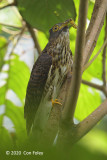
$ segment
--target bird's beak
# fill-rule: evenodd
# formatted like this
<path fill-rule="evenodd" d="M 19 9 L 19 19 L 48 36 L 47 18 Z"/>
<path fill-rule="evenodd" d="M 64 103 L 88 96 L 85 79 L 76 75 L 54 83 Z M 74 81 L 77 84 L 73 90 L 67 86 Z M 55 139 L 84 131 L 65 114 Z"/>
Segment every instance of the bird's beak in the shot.
<path fill-rule="evenodd" d="M 69 27 L 73 27 L 73 28 L 77 29 L 77 26 L 72 18 L 71 18 L 67 20 L 63 23 L 62 22 L 61 28 L 63 28 L 67 26 Z"/>

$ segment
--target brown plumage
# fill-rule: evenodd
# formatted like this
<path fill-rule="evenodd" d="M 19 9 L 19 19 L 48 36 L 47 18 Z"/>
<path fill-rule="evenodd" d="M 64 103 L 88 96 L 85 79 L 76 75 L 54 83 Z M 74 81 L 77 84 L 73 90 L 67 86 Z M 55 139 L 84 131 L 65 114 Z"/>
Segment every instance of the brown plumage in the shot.
<path fill-rule="evenodd" d="M 63 23 L 60 23 L 53 26 L 50 30 L 50 36 L 49 41 L 45 48 L 42 52 L 38 59 L 35 63 L 33 67 L 28 85 L 27 90 L 24 109 L 24 114 L 26 121 L 27 132 L 29 133 L 30 132 L 34 121 L 35 115 L 41 101 L 48 93 L 49 97 L 48 98 L 51 102 L 51 99 L 55 99 L 57 97 L 60 90 L 62 84 L 67 73 L 71 68 L 72 64 L 72 54 L 70 49 L 69 30 L 68 25 L 73 26 L 75 29 L 76 27 L 76 26 L 73 20 L 71 18 Z"/>

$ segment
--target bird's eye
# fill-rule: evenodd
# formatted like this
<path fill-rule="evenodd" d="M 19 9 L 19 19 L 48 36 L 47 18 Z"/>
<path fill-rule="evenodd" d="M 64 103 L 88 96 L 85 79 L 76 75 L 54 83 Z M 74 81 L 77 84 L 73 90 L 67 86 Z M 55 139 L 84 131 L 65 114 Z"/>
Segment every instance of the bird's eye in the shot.
<path fill-rule="evenodd" d="M 54 33 L 55 32 L 59 30 L 59 26 L 57 25 L 56 24 L 53 28 Z"/>

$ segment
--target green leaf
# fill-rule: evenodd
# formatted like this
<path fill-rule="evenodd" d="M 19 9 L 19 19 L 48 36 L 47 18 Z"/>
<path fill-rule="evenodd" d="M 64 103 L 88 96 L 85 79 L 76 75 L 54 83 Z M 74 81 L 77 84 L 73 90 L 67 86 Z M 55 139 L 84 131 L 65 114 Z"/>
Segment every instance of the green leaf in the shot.
<path fill-rule="evenodd" d="M 0 143 L 0 151 L 2 149 L 3 150 L 7 145 L 8 147 L 13 144 L 12 143 L 11 137 L 7 129 L 3 127 L 0 127 L 0 140 L 1 138 Z"/>
<path fill-rule="evenodd" d="M 23 104 L 24 104 L 24 101 L 23 101 L 25 97 L 26 91 L 26 89 L 30 73 L 30 71 L 28 67 L 24 62 L 20 60 L 18 55 L 14 54 L 13 55 L 13 56 L 11 60 L 10 61 L 10 68 L 8 72 L 7 70 L 7 74 L 9 72 L 8 84 L 8 89 L 12 89 L 17 95 L 20 99 Z M 6 62 L 9 63 L 9 61 Z"/>
<path fill-rule="evenodd" d="M 5 100 L 6 89 L 6 85 L 2 85 L 4 86 L 0 87 L 0 105 L 3 105 Z"/>
<path fill-rule="evenodd" d="M 33 1 L 27 0 L 22 0 L 18 1 L 18 7 L 20 12 L 26 21 L 27 21 L 34 27 L 40 30 L 45 32 L 49 30 L 54 24 L 58 23 L 63 22 L 68 19 L 71 18 L 73 18 L 75 21 L 76 16 L 76 12 L 75 7 L 73 1 L 74 0 L 66 0 L 68 1 L 62 0 L 37 0 Z"/>
<path fill-rule="evenodd" d="M 0 10 L 0 23 L 14 26 L 21 27 L 22 27 L 21 19 L 18 13 L 16 8 L 12 7 L 7 7 L 7 8 Z"/>
<path fill-rule="evenodd" d="M 8 4 L 7 0 L 1 0 L 0 3 L 0 7 L 2 7 Z"/>
<path fill-rule="evenodd" d="M 41 48 L 43 50 L 48 42 L 48 40 L 46 36 L 43 32 L 39 31 L 38 30 L 37 35 L 38 41 Z"/>
<path fill-rule="evenodd" d="M 85 85 L 82 84 L 81 87 L 78 100 L 75 114 L 75 118 L 76 118 L 81 121 L 82 120 L 85 118 L 93 111 L 101 104 L 101 98 L 99 92 L 98 92 L 94 89 Z"/>
<path fill-rule="evenodd" d="M 94 150 L 94 152 L 102 153 L 103 156 L 103 153 L 106 157 L 107 155 L 107 149 L 106 151 L 107 145 L 107 133 L 102 130 L 99 130 L 95 128 L 94 130 L 90 131 L 90 133 L 89 133 L 81 139 L 82 144 L 81 142 L 81 144 L 86 148 L 87 147 L 92 150 Z"/>
<path fill-rule="evenodd" d="M 87 73 L 91 75 L 91 76 L 100 79 L 98 80 L 102 80 L 102 52 L 101 52 L 94 62 L 90 65 L 88 69 L 84 72 L 83 76 L 85 76 L 86 73 L 87 75 Z M 92 58 L 99 50 L 103 44 L 104 42 L 105 28 L 105 23 L 104 26 L 103 26 L 98 39 L 96 46 L 90 58 L 91 60 Z"/>
<path fill-rule="evenodd" d="M 2 67 L 4 62 L 4 58 L 7 48 L 7 46 L 5 46 L 7 42 L 7 41 L 4 37 L 0 36 L 0 71 Z"/>
<path fill-rule="evenodd" d="M 91 18 L 94 6 L 94 2 L 90 1 L 88 7 L 88 13 L 87 17 L 90 21 Z"/>
<path fill-rule="evenodd" d="M 11 60 L 5 61 L 4 60 L 4 64 L 8 64 L 9 65 L 9 69 L 6 71 L 1 70 L 3 71 L 0 73 L 7 73 L 8 75 L 9 76 L 1 80 L 2 82 L 2 80 L 6 82 L 3 86 L 0 87 L 0 105 L 3 105 L 5 109 L 4 108 L 5 112 L 1 115 L 0 116 L 0 125 L 3 126 L 3 122 L 4 116 L 7 116 L 13 122 L 16 133 L 16 137 L 19 143 L 20 139 L 22 141 L 26 134 L 24 115 L 24 110 L 23 108 L 25 95 L 26 93 L 26 89 L 28 81 L 29 75 L 30 75 L 30 71 L 28 67 L 24 62 L 20 60 L 18 55 L 14 54 L 13 53 L 10 59 Z M 14 91 L 17 96 L 21 101 L 22 103 L 22 107 L 18 107 L 9 100 L 7 98 L 7 92 L 9 89 L 13 91 Z"/>
<path fill-rule="evenodd" d="M 25 108 L 16 106 L 11 102 L 12 101 L 6 100 L 6 111 L 5 115 L 11 119 L 14 125 L 14 130 L 15 128 L 17 140 L 20 140 L 20 137 L 22 137 L 26 138 L 26 126 L 24 116 L 24 109 Z"/>
<path fill-rule="evenodd" d="M 2 30 L 2 25 L 0 23 L 0 33 L 2 33 L 1 28 Z"/>

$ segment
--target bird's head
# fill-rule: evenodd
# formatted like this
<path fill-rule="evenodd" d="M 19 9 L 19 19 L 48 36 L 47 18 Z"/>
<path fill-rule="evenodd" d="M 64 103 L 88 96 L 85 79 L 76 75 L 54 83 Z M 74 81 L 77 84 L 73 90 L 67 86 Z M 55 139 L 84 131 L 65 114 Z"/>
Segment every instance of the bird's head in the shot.
<path fill-rule="evenodd" d="M 67 20 L 63 23 L 60 23 L 56 24 L 49 30 L 50 34 L 50 36 L 49 40 L 52 40 L 58 38 L 61 34 L 61 36 L 66 35 L 70 35 L 66 33 L 69 33 L 69 28 L 72 27 L 76 29 L 77 27 L 77 26 L 73 20 L 72 18 L 71 18 Z"/>

